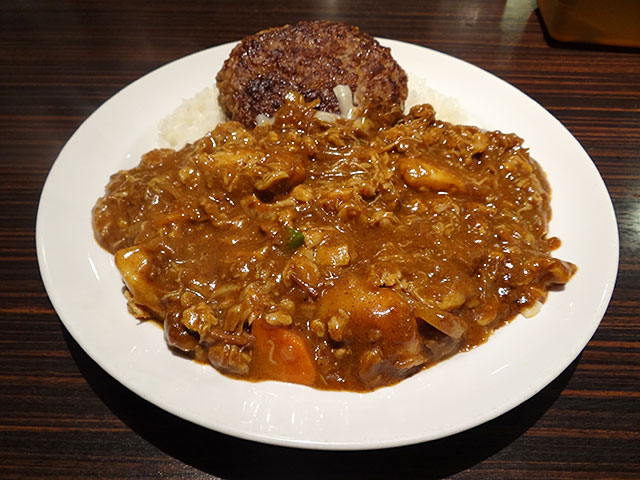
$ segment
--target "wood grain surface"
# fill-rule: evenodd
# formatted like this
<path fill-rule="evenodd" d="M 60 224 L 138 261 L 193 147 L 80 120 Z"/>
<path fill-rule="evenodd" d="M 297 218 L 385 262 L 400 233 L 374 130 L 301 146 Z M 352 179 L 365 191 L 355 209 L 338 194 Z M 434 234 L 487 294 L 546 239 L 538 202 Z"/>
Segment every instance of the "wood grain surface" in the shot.
<path fill-rule="evenodd" d="M 527 0 L 375 1 L 371 0 L 191 1 L 20 1 L 0 1 L 0 478 L 113 479 L 144 478 L 286 478 L 639 479 L 640 474 L 640 51 L 631 49 L 558 44 L 547 38 L 534 2 Z M 597 165 L 614 202 L 620 230 L 620 266 L 616 289 L 602 324 L 580 357 L 559 377 L 531 400 L 493 421 L 450 438 L 403 448 L 366 452 L 317 452 L 266 446 L 224 436 L 187 423 L 142 400 L 108 376 L 78 346 L 61 325 L 40 280 L 35 249 L 35 221 L 40 192 L 48 172 L 65 142 L 87 116 L 124 86 L 152 69 L 196 51 L 240 38 L 264 28 L 317 17 L 348 22 L 373 35 L 421 44 L 471 62 L 510 82 L 547 108 L 577 137 Z"/>

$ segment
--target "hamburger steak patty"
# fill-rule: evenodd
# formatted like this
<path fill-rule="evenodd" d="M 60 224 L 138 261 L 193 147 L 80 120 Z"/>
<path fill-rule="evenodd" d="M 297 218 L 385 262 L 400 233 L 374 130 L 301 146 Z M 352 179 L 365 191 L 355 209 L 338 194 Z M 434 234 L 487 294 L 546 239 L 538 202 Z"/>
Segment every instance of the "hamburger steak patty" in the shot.
<path fill-rule="evenodd" d="M 244 39 L 234 48 L 216 78 L 219 95 L 220 106 L 231 119 L 242 123 L 248 127 L 254 127 L 257 114 L 272 116 L 282 104 L 284 95 L 289 91 L 294 90 L 302 94 L 307 101 L 320 100 L 317 109 L 333 113 L 341 113 L 333 89 L 337 85 L 347 85 L 354 94 L 354 102 L 359 110 L 372 109 L 382 111 L 397 108 L 403 109 L 407 94 L 407 75 L 391 56 L 389 48 L 383 47 L 370 35 L 360 32 L 357 27 L 326 21 L 302 21 L 296 24 L 265 30 Z"/>

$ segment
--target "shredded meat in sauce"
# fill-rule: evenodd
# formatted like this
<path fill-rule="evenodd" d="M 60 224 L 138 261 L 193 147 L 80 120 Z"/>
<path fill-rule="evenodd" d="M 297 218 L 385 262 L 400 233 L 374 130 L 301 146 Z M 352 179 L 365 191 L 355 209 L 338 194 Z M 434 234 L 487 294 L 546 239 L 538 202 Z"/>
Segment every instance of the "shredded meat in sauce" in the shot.
<path fill-rule="evenodd" d="M 544 301 L 551 286 L 567 283 L 577 267 L 550 256 L 560 240 L 546 237 L 550 213 L 550 188 L 540 167 L 531 159 L 518 136 L 436 121 L 431 105 L 414 106 L 405 117 L 396 109 L 385 115 L 327 122 L 315 117 L 314 103 L 306 103 L 300 95 L 290 93 L 272 123 L 250 130 L 235 121 L 222 124 L 202 138 L 178 151 L 160 149 L 146 153 L 137 167 L 113 175 L 105 193 L 93 209 L 93 223 L 97 241 L 114 256 L 125 283 L 131 312 L 138 317 L 163 321 L 167 345 L 232 376 L 250 380 L 276 379 L 326 389 L 366 391 L 395 383 L 451 355 L 483 343 L 493 330 Z"/>

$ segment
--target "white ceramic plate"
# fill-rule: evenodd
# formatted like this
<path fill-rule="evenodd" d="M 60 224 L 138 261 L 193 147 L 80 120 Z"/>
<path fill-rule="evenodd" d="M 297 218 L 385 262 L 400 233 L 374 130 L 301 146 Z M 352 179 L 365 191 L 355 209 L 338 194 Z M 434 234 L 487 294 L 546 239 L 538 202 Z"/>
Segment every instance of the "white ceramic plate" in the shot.
<path fill-rule="evenodd" d="M 550 231 L 564 242 L 555 255 L 579 265 L 579 271 L 563 291 L 552 293 L 540 314 L 530 320 L 520 317 L 494 334 L 486 344 L 456 356 L 397 385 L 366 394 L 318 391 L 303 386 L 273 382 L 253 383 L 231 380 L 210 368 L 171 354 L 164 342 L 161 329 L 151 323 L 140 323 L 128 314 L 121 281 L 111 257 L 95 243 L 91 226 L 91 209 L 113 172 L 136 165 L 142 153 L 156 147 L 158 122 L 185 100 L 211 84 L 233 45 L 215 47 L 175 61 L 139 79 L 110 99 L 85 121 L 66 144 L 52 168 L 42 193 L 37 220 L 37 249 L 41 272 L 48 294 L 62 322 L 86 353 L 119 382 L 154 404 L 182 418 L 220 432 L 255 441 L 287 446 L 326 449 L 369 449 L 405 445 L 444 437 L 470 428 L 494 418 L 525 401 L 551 382 L 576 358 L 596 330 L 608 304 L 617 274 L 618 240 L 616 220 L 608 192 L 592 161 L 576 140 L 551 114 L 517 89 L 477 67 L 435 51 L 395 41 L 381 40 L 408 73 L 444 96 L 454 98 L 469 118 L 481 127 L 518 133 L 547 172 L 553 191 L 553 220 Z"/>

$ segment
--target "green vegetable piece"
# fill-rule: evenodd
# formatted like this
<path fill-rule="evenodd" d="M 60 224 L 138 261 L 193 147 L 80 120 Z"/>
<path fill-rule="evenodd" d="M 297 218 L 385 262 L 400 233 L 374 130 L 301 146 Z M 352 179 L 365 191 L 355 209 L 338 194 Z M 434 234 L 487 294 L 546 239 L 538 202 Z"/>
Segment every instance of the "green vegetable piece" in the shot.
<path fill-rule="evenodd" d="M 294 228 L 287 228 L 286 232 L 287 236 L 287 245 L 290 250 L 295 250 L 304 244 L 304 237 L 303 233 L 298 230 Z"/>

